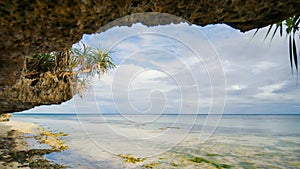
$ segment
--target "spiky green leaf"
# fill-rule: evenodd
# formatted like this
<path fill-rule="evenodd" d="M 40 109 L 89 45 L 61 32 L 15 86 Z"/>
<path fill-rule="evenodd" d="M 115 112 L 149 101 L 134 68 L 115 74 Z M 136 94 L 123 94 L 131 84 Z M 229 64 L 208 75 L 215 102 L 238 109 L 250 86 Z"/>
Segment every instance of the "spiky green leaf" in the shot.
<path fill-rule="evenodd" d="M 294 62 L 296 69 L 297 73 L 298 71 L 298 65 L 297 56 L 298 58 L 297 54 L 297 50 L 296 43 L 294 37 L 293 38 L 293 50 Z"/>
<path fill-rule="evenodd" d="M 292 74 L 293 74 L 293 58 L 292 47 L 292 43 L 291 36 L 289 36 L 289 50 L 290 62 Z"/>
<path fill-rule="evenodd" d="M 273 26 L 273 25 L 274 24 L 270 25 L 268 30 L 265 36 L 264 40 L 267 38 Z"/>

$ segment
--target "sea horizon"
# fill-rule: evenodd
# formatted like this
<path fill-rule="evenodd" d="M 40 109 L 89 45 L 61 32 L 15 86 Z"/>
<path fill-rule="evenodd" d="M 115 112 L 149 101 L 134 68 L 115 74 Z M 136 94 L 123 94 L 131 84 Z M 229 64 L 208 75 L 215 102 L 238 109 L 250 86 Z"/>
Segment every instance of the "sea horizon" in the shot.
<path fill-rule="evenodd" d="M 42 112 L 38 113 L 30 113 L 24 112 L 26 113 L 21 112 L 17 112 L 12 115 L 219 115 L 225 116 L 240 115 L 256 115 L 260 116 L 271 115 L 290 116 L 291 115 L 300 115 L 300 113 L 244 113 L 246 114 L 240 113 L 235 113 L 217 114 L 205 114 L 203 113 L 195 114 L 181 113 L 183 114 L 175 113 L 171 113 L 155 114 L 135 113 L 137 114 L 131 113 L 133 114 L 129 113 L 124 114 L 118 113 L 46 113 Z"/>

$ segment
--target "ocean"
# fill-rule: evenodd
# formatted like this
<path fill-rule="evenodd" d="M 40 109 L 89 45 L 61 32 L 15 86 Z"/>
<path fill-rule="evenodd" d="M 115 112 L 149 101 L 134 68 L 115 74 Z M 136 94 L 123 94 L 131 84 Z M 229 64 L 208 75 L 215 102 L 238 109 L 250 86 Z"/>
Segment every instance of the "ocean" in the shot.
<path fill-rule="evenodd" d="M 256 168 L 300 168 L 300 115 L 187 115 L 181 114 L 159 115 L 135 115 L 69 114 L 39 114 L 14 114 L 12 120 L 29 122 L 33 122 L 53 132 L 63 132 L 69 135 L 61 138 L 69 147 L 69 149 L 59 153 L 51 153 L 45 157 L 56 163 L 63 164 L 71 168 L 245 168 L 249 169 Z"/>

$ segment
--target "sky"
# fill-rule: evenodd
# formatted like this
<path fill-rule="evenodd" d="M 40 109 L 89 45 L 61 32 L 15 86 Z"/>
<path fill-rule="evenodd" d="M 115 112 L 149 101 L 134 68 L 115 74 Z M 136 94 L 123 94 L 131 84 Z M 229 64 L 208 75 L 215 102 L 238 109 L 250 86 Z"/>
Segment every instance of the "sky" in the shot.
<path fill-rule="evenodd" d="M 90 87 L 83 98 L 76 96 L 71 100 L 60 105 L 40 106 L 23 113 L 79 113 L 162 114 L 205 114 L 209 113 L 224 114 L 300 114 L 300 87 L 297 83 L 297 78 L 291 72 L 288 54 L 288 44 L 286 38 L 276 35 L 272 41 L 268 38 L 263 40 L 268 28 L 262 28 L 253 38 L 254 30 L 243 33 L 224 24 L 210 25 L 203 27 L 184 23 L 150 27 L 138 23 L 128 27 L 114 27 L 104 32 L 90 35 L 84 35 L 81 41 L 93 47 L 109 51 L 117 68 L 101 76 L 100 79 L 96 78 L 90 83 Z M 80 47 L 76 43 L 73 47 Z"/>

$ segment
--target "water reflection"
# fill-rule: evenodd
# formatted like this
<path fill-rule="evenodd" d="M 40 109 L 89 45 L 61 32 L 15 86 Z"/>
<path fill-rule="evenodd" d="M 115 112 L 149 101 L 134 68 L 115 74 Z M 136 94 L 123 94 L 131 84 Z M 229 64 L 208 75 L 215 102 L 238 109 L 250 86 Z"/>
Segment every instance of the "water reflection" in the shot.
<path fill-rule="evenodd" d="M 62 136 L 68 136 L 64 133 L 52 133 L 45 130 L 39 127 L 34 134 L 30 133 L 23 133 L 19 131 L 13 129 L 9 129 L 6 135 L 2 133 L 2 136 L 0 136 L 0 168 L 23 168 L 27 167 L 32 168 L 67 168 L 68 166 L 64 164 L 60 164 L 51 160 L 44 156 L 53 153 L 58 153 L 68 149 L 68 147 L 61 139 Z"/>

